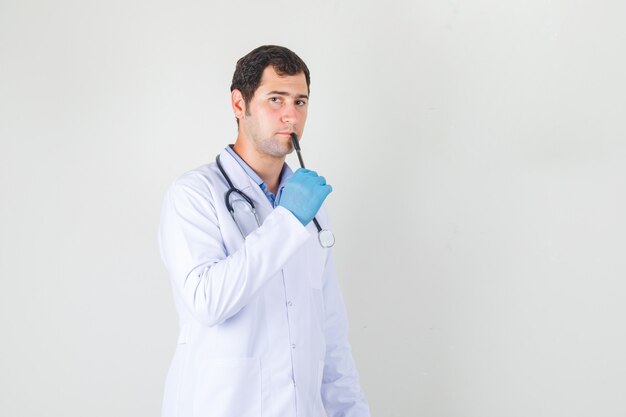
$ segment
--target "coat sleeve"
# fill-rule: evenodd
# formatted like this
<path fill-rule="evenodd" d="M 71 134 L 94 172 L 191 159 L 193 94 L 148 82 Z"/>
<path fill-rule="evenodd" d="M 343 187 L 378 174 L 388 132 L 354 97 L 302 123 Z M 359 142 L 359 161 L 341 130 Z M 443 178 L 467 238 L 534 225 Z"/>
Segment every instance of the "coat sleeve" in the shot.
<path fill-rule="evenodd" d="M 348 340 L 348 323 L 346 310 L 336 275 L 332 252 L 328 256 L 325 268 L 325 275 L 323 291 L 326 310 L 325 330 L 326 346 L 325 360 L 321 390 L 322 398 L 328 417 L 369 417 L 370 413 L 368 405 L 359 383 L 358 375 Z"/>
<path fill-rule="evenodd" d="M 310 236 L 294 215 L 283 207 L 276 207 L 257 230 L 248 235 L 239 250 L 231 254 L 227 254 L 211 193 L 211 188 L 207 183 L 187 173 L 175 182 L 168 191 L 163 205 L 159 233 L 161 256 L 170 274 L 174 289 L 190 312 L 200 322 L 209 326 L 220 324 L 240 311 L 259 291 L 271 277 L 278 273 L 294 252 L 298 250 Z"/>

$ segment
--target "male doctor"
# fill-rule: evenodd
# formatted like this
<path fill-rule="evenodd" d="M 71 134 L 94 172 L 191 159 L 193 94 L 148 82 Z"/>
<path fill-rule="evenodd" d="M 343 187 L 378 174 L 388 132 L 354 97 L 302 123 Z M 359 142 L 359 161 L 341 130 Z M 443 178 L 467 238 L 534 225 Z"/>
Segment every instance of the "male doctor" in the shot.
<path fill-rule="evenodd" d="M 331 190 L 324 178 L 309 170 L 299 169 L 293 174 L 285 162 L 286 155 L 294 151 L 290 136 L 294 132 L 301 138 L 306 121 L 309 96 L 310 75 L 306 64 L 289 49 L 277 46 L 262 46 L 253 50 L 237 62 L 231 88 L 231 105 L 239 127 L 236 142 L 220 153 L 218 162 L 202 166 L 179 177 L 168 190 L 163 206 L 159 237 L 162 258 L 170 274 L 180 325 L 177 347 L 166 382 L 163 409 L 163 417 L 365 417 L 370 415 L 358 378 L 347 337 L 348 331 L 346 312 L 335 273 L 332 251 L 320 244 L 313 218 L 325 229 L 329 229 L 327 214 L 322 204 Z"/>

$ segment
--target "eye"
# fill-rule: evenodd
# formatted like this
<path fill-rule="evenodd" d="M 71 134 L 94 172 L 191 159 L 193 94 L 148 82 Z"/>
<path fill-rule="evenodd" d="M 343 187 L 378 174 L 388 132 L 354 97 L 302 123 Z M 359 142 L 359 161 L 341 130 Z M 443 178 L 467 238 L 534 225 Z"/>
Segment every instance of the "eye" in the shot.
<path fill-rule="evenodd" d="M 296 100 L 296 102 L 295 102 L 297 106 L 305 106 L 307 104 L 306 100 Z"/>
<path fill-rule="evenodd" d="M 279 97 L 270 97 L 269 101 L 270 100 L 272 102 L 277 103 L 281 101 L 281 98 Z"/>

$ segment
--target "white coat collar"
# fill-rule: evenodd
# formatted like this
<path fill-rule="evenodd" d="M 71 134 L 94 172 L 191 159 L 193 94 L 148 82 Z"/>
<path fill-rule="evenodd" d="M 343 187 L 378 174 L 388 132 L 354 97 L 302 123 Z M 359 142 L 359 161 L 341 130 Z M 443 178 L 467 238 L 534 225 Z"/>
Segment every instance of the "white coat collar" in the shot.
<path fill-rule="evenodd" d="M 249 177 L 245 171 L 229 152 L 224 149 L 220 154 L 220 161 L 223 168 L 233 184 L 235 188 L 245 192 L 251 188 L 253 184 L 258 188 Z M 227 182 L 224 177 L 224 182 Z"/>

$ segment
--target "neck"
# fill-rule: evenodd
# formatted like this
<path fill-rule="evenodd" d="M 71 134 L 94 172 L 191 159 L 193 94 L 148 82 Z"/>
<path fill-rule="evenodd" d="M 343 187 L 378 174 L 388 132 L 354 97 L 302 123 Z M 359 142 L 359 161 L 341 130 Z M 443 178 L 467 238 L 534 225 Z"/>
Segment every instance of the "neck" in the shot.
<path fill-rule="evenodd" d="M 260 153 L 255 149 L 244 141 L 238 138 L 233 147 L 233 149 L 250 167 L 262 180 L 267 186 L 270 192 L 276 195 L 278 191 L 279 182 L 285 159 L 284 157 L 276 157 L 269 155 Z"/>

